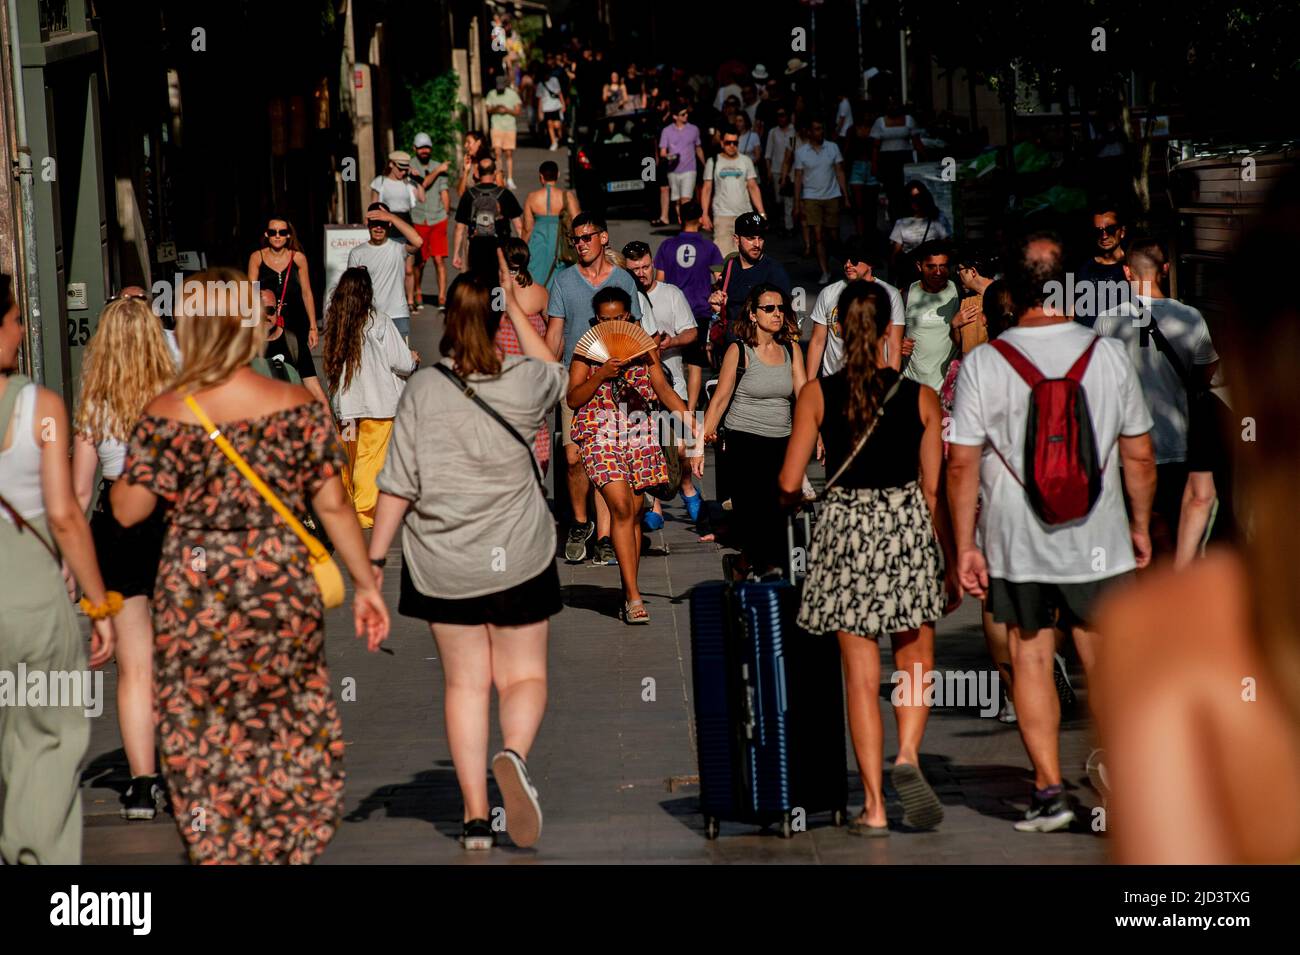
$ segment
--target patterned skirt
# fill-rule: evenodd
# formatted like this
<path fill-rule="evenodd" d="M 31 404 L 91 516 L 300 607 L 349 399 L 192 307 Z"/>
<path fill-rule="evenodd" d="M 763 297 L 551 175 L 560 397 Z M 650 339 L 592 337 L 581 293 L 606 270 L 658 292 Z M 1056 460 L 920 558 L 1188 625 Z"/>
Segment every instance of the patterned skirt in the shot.
<path fill-rule="evenodd" d="M 798 621 L 803 630 L 817 634 L 841 631 L 871 637 L 912 629 L 941 617 L 945 604 L 944 561 L 924 496 L 917 481 L 901 487 L 882 489 L 832 489 L 812 538 Z"/>

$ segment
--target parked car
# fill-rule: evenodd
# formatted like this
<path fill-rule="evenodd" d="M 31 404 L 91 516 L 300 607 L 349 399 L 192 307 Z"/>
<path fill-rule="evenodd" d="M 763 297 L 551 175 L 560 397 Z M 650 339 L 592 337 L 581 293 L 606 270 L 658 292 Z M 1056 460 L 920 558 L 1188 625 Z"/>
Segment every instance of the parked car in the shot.
<path fill-rule="evenodd" d="M 607 214 L 612 208 L 633 209 L 652 218 L 658 213 L 660 183 L 655 180 L 657 151 L 661 122 L 659 114 L 649 111 L 636 111 L 592 119 L 589 125 L 580 127 L 570 154 L 570 180 L 583 209 Z"/>

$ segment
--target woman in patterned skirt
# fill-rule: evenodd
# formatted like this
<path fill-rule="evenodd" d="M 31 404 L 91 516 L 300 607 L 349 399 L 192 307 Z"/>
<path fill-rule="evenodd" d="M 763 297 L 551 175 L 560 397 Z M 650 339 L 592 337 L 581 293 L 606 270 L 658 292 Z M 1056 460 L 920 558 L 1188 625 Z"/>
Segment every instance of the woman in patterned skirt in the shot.
<path fill-rule="evenodd" d="M 649 624 L 649 615 L 638 588 L 637 577 L 642 535 L 640 519 L 645 489 L 668 482 L 667 466 L 649 417 L 657 401 L 696 430 L 695 423 L 663 374 L 656 348 L 647 356 L 627 362 L 612 360 L 598 366 L 575 354 L 570 370 L 567 404 L 574 410 L 572 437 L 578 446 L 585 471 L 608 505 L 611 516 L 611 536 L 619 565 L 625 602 L 620 614 L 626 624 Z M 626 291 L 610 284 L 595 294 L 592 301 L 595 321 L 633 321 L 630 297 Z M 703 455 L 691 458 L 697 477 L 703 474 Z M 629 417 L 639 411 L 645 423 L 631 427 Z"/>
<path fill-rule="evenodd" d="M 928 714 L 923 692 L 924 675 L 932 671 L 935 620 L 959 602 L 951 531 L 939 492 L 942 457 L 942 415 L 935 390 L 899 376 L 889 365 L 887 333 L 892 309 L 879 284 L 860 280 L 847 284 L 837 306 L 844 333 L 846 362 L 840 373 L 807 383 L 796 404 L 794 427 L 780 479 L 783 498 L 792 505 L 800 500 L 804 473 L 820 434 L 826 448 L 826 469 L 833 486 L 812 540 L 798 623 L 811 634 L 837 633 L 845 666 L 850 730 L 866 796 L 864 811 L 849 828 L 860 836 L 889 834 L 882 788 L 883 732 L 878 701 L 880 670 L 879 636 L 890 634 L 896 668 L 906 676 L 893 695 L 900 747 L 891 776 L 904 807 L 903 822 L 914 828 L 931 829 L 943 820 L 943 807 L 919 771 L 919 750 Z M 875 426 L 858 453 L 852 454 L 875 420 Z"/>
<path fill-rule="evenodd" d="M 355 583 L 353 610 L 357 635 L 375 652 L 388 633 L 388 615 L 368 565 L 362 533 L 338 477 L 345 459 L 327 410 L 302 387 L 262 377 L 247 365 L 262 347 L 263 323 L 250 319 L 257 304 L 244 277 L 227 268 L 200 273 L 186 283 L 177 326 L 184 364 L 174 387 L 150 402 L 130 439 L 124 468 L 110 495 L 114 516 L 126 528 L 146 520 L 162 497 L 171 507 L 154 596 L 156 714 L 164 771 L 180 831 L 193 863 L 310 862 L 318 856 L 337 828 L 343 800 L 342 731 L 324 658 L 323 607 L 306 548 L 220 450 L 183 401 L 191 393 L 252 468 L 293 512 L 303 513 L 309 500 Z"/>

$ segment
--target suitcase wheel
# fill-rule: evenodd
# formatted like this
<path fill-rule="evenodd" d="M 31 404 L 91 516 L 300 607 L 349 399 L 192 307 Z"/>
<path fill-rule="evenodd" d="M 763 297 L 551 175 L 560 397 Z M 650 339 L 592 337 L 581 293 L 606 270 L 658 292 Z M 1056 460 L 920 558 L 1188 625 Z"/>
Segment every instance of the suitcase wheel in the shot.
<path fill-rule="evenodd" d="M 711 817 L 706 817 L 705 824 L 705 836 L 707 840 L 714 840 L 718 838 L 720 831 L 720 825 L 718 819 Z"/>
<path fill-rule="evenodd" d="M 792 821 L 789 812 L 782 815 L 780 833 L 782 839 L 789 839 L 793 837 Z"/>
<path fill-rule="evenodd" d="M 845 825 L 847 818 L 847 809 L 836 809 L 832 814 L 832 822 L 835 827 L 842 827 Z"/>

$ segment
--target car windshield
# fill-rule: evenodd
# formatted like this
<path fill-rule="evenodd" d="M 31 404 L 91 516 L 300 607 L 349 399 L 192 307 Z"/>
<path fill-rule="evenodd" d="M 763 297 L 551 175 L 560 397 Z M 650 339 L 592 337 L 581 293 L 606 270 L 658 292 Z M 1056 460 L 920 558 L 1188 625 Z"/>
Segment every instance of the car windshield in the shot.
<path fill-rule="evenodd" d="M 607 117 L 598 122 L 595 131 L 596 143 L 603 144 L 628 143 L 653 136 L 654 132 L 650 122 L 651 116 L 647 113 L 633 113 Z"/>

